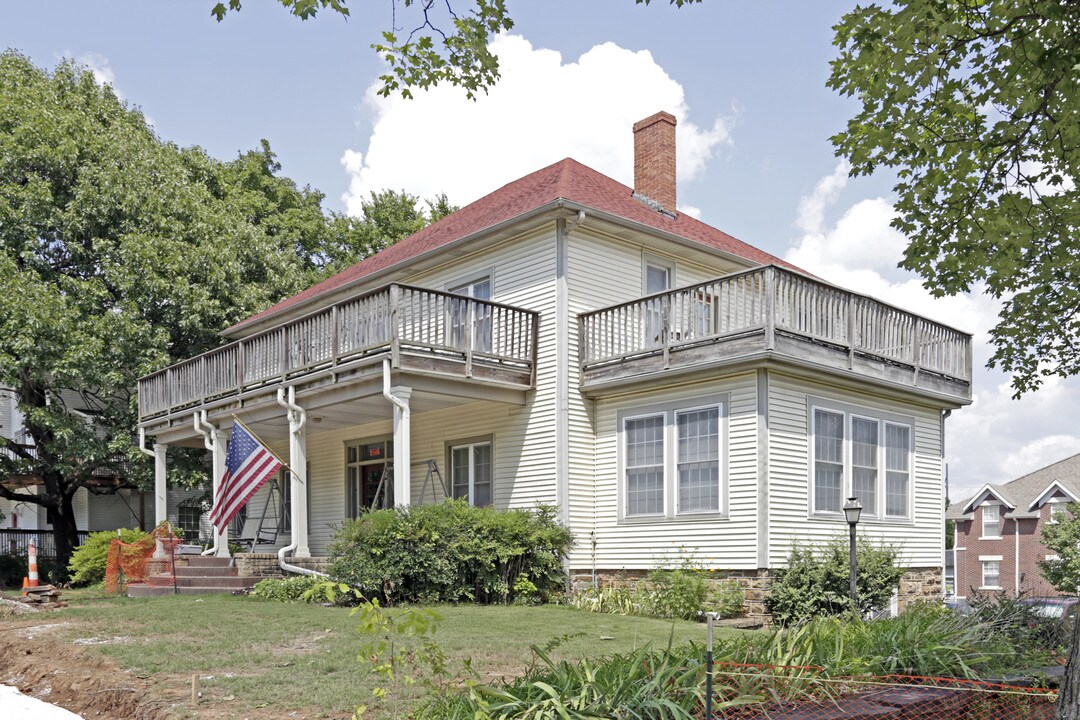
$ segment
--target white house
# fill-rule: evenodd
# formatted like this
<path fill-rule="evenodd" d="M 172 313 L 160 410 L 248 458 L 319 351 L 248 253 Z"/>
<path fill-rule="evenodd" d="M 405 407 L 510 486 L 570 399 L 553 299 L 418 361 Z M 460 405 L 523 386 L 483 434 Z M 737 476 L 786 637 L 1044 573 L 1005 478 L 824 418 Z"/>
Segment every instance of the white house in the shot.
<path fill-rule="evenodd" d="M 72 498 L 76 519 L 76 526 L 81 533 L 122 528 L 151 526 L 155 509 L 153 496 L 125 484 L 123 478 L 102 474 L 99 478 L 103 490 L 108 488 L 108 492 L 101 494 L 92 493 L 81 487 Z M 30 502 L 0 498 L 0 554 L 13 551 L 22 552 L 30 538 L 38 540 L 38 546 L 47 551 L 54 546 L 48 532 L 52 529 L 46 518 L 45 508 Z M 0 386 L 0 436 L 32 450 L 32 439 L 26 431 L 22 414 L 19 410 L 15 390 Z M 187 500 L 202 495 L 202 491 L 190 491 L 175 489 L 168 492 L 168 514 L 174 523 L 178 521 Z M 21 493 L 36 494 L 40 488 L 40 478 L 16 476 L 1 479 L 5 484 Z M 75 394 L 65 398 L 69 407 L 80 410 L 79 399 Z M 193 520 L 197 528 L 198 518 L 196 514 Z M 0 447 L 0 453 L 10 452 Z"/>
<path fill-rule="evenodd" d="M 293 509 L 289 550 L 295 559 L 325 553 L 337 523 L 386 498 L 376 496 L 382 479 L 396 504 L 429 502 L 447 493 L 503 508 L 555 504 L 578 539 L 567 568 L 576 576 L 647 569 L 691 554 L 697 563 L 748 578 L 763 578 L 785 562 L 793 541 L 817 541 L 846 531 L 841 505 L 854 494 L 864 506 L 859 532 L 901 545 L 908 595 L 940 594 L 943 559 L 943 433 L 947 413 L 970 402 L 970 335 L 825 282 L 676 210 L 674 117 L 662 112 L 636 124 L 634 190 L 569 158 L 521 178 L 358 264 L 228 329 L 229 344 L 139 380 L 141 429 L 154 438 L 161 484 L 169 445 L 216 444 L 219 474 L 228 432 L 238 416 L 295 468 L 284 503 Z"/>

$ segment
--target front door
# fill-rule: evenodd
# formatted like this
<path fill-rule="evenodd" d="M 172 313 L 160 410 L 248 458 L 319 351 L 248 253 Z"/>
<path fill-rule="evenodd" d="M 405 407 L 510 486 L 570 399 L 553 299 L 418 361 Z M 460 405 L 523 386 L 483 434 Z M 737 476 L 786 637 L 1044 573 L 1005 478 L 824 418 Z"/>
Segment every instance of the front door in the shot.
<path fill-rule="evenodd" d="M 356 517 L 366 509 L 392 507 L 394 503 L 393 484 L 393 445 L 389 440 L 348 444 L 346 455 L 346 480 L 347 512 L 349 517 Z"/>

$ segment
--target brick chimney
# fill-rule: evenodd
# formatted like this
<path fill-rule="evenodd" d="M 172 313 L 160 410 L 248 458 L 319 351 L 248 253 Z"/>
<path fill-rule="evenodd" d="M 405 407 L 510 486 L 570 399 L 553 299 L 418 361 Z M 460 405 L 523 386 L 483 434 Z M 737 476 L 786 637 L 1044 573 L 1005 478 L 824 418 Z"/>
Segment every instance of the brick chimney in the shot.
<path fill-rule="evenodd" d="M 657 203 L 667 212 L 675 212 L 676 203 L 676 118 L 669 113 L 661 111 L 634 124 L 634 187 L 635 195 Z"/>

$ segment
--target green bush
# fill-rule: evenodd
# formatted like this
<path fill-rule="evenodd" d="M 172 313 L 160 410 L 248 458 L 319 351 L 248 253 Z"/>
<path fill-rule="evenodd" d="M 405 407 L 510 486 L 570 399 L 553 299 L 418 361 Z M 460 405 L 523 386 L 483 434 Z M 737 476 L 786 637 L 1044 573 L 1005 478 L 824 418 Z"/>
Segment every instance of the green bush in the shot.
<path fill-rule="evenodd" d="M 321 581 L 319 577 L 303 575 L 295 575 L 287 578 L 267 578 L 256 583 L 251 590 L 251 596 L 258 599 L 281 602 L 295 602 L 304 599 L 303 595 Z"/>
<path fill-rule="evenodd" d="M 849 595 L 850 562 L 848 539 L 839 535 L 819 548 L 793 546 L 788 561 L 787 568 L 779 572 L 765 605 L 780 624 L 796 623 L 820 615 L 838 615 L 852 610 Z M 897 588 L 904 571 L 896 565 L 898 552 L 890 546 L 876 546 L 861 537 L 857 546 L 857 593 L 859 614 L 865 614 L 884 608 Z"/>
<path fill-rule="evenodd" d="M 743 594 L 736 581 L 727 579 L 709 582 L 702 571 L 685 568 L 654 570 L 650 574 L 647 582 L 631 587 L 619 586 L 589 588 L 575 592 L 568 599 L 568 606 L 588 611 L 624 615 L 639 615 L 661 618 L 697 619 L 705 612 L 715 612 L 726 619 L 742 614 Z"/>
<path fill-rule="evenodd" d="M 571 532 L 557 522 L 554 508 L 540 506 L 534 511 L 470 507 L 465 501 L 452 500 L 437 504 L 369 511 L 354 520 L 347 520 L 336 535 L 330 551 L 332 559 L 330 574 L 335 579 L 361 589 L 367 597 L 380 599 L 384 604 L 407 602 L 509 602 L 524 594 L 531 601 L 543 601 L 563 590 L 566 581 L 561 562 L 573 543 Z M 529 584 L 518 582 L 525 575 Z"/>
<path fill-rule="evenodd" d="M 105 578 L 109 547 L 112 540 L 117 538 L 117 531 L 110 530 L 90 533 L 85 542 L 74 550 L 68 566 L 71 586 L 83 586 L 102 582 Z M 137 528 L 120 530 L 120 540 L 125 543 L 133 543 L 146 537 L 149 534 Z"/>
<path fill-rule="evenodd" d="M 655 592 L 652 616 L 662 618 L 696 619 L 703 609 L 708 593 L 707 583 L 701 572 L 687 567 L 675 569 L 661 569 L 650 571 L 649 580 Z"/>
<path fill-rule="evenodd" d="M 0 555 L 0 590 L 6 589 L 21 588 L 22 578 L 28 573 L 27 557 L 9 554 Z"/>
<path fill-rule="evenodd" d="M 706 610 L 717 614 L 722 618 L 732 618 L 741 616 L 744 611 L 744 594 L 736 579 L 724 579 L 710 584 L 709 593 L 705 605 Z"/>

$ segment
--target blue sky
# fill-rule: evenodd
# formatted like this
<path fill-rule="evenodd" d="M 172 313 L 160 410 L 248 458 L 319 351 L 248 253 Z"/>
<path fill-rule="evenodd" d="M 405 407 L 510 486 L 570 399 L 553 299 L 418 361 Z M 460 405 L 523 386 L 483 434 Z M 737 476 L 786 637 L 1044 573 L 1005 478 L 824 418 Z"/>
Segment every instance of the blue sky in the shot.
<path fill-rule="evenodd" d="M 6 5 L 0 45 L 19 49 L 40 66 L 53 67 L 62 56 L 79 59 L 147 115 L 162 138 L 228 159 L 268 138 L 289 177 L 324 191 L 328 209 L 353 210 L 369 190 L 391 187 L 430 197 L 442 191 L 460 205 L 543 165 L 569 155 L 629 184 L 632 122 L 663 108 L 680 117 L 680 206 L 685 212 L 846 287 L 869 293 L 976 334 L 976 366 L 987 359 L 986 335 L 997 308 L 979 295 L 934 302 L 915 278 L 894 268 L 905 243 L 891 228 L 890 176 L 848 179 L 828 140 L 855 110 L 855 104 L 824 87 L 833 53 L 831 28 L 854 2 L 739 3 L 714 0 L 678 11 L 661 0 L 646 8 L 627 0 L 510 2 L 516 25 L 510 36 L 495 41 L 503 60 L 504 81 L 491 95 L 473 104 L 448 87 L 411 102 L 375 99 L 372 91 L 382 67 L 369 46 L 390 23 L 390 2 L 352 2 L 348 22 L 329 12 L 302 23 L 268 0 L 244 2 L 244 9 L 219 24 L 209 15 L 213 0 L 93 3 L 56 0 Z M 1014 403 L 1000 373 L 976 370 L 976 403 L 949 419 L 947 448 L 955 499 L 987 482 L 1004 481 L 1080 450 L 1077 428 L 1059 424 L 1080 401 L 1080 383 L 1056 382 L 1037 395 Z"/>

